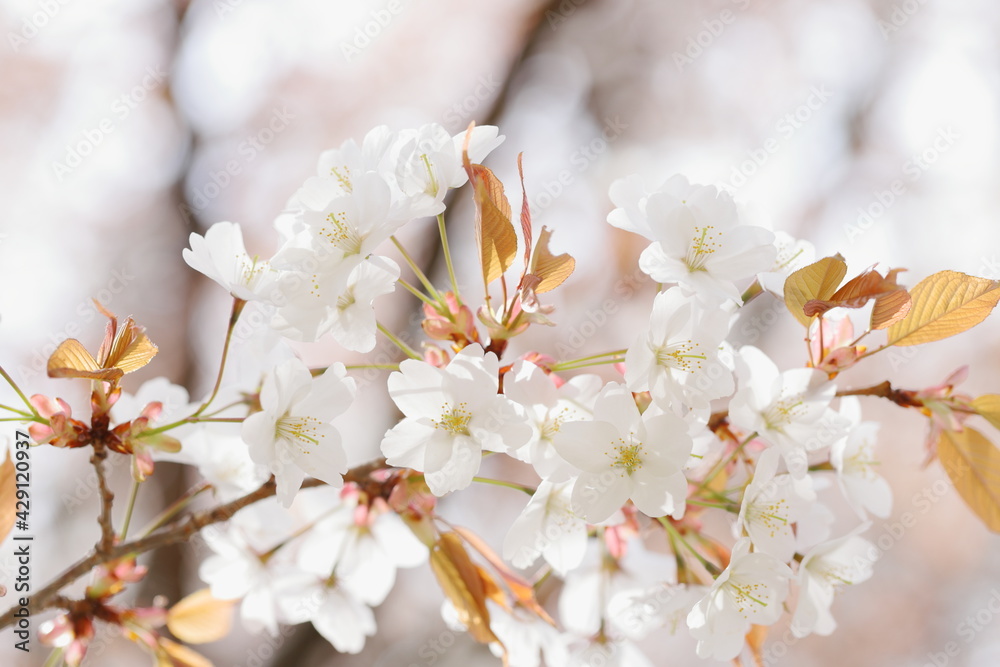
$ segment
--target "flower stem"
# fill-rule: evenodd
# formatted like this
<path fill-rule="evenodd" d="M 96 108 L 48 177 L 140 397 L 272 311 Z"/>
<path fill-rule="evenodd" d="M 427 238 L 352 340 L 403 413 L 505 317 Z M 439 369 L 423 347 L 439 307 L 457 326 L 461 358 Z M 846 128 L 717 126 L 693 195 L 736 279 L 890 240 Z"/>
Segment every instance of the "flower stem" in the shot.
<path fill-rule="evenodd" d="M 393 334 L 385 327 L 381 323 L 377 323 L 377 328 L 382 333 L 401 350 L 411 358 L 416 359 L 422 359 L 422 356 L 414 350 L 408 345 Z"/>
<path fill-rule="evenodd" d="M 414 286 L 402 278 L 400 278 L 396 281 L 408 291 L 415 296 L 421 301 L 438 309 L 440 304 L 421 292 Z"/>
<path fill-rule="evenodd" d="M 404 260 L 427 291 L 431 298 L 439 304 L 443 306 L 443 302 L 441 296 L 437 291 L 424 273 L 401 244 L 397 238 L 393 235 L 390 239 L 399 251 Z"/>
<path fill-rule="evenodd" d="M 529 495 L 533 495 L 535 493 L 536 489 L 526 485 L 488 478 L 480 477 L 473 477 L 473 482 L 488 484 L 505 487 L 521 491 Z"/>
<path fill-rule="evenodd" d="M 657 520 L 664 528 L 670 537 L 684 546 L 689 552 L 695 556 L 698 560 L 712 576 L 717 577 L 722 571 L 719 567 L 707 559 L 689 543 L 671 523 L 666 517 L 658 517 Z"/>
<path fill-rule="evenodd" d="M 344 367 L 348 370 L 360 370 L 369 369 L 386 370 L 399 371 L 399 364 L 359 364 L 357 365 L 348 365 Z"/>
<path fill-rule="evenodd" d="M 127 506 L 126 513 L 120 535 L 120 541 L 124 542 L 128 532 L 134 508 L 137 498 L 137 494 L 141 483 L 133 478 L 129 499 Z"/>
<path fill-rule="evenodd" d="M 613 357 L 613 358 L 590 361 L 578 362 L 564 362 L 555 364 L 549 368 L 553 371 L 559 372 L 564 371 L 576 370 L 593 366 L 622 363 L 625 357 Z"/>
<path fill-rule="evenodd" d="M 443 213 L 437 215 L 438 228 L 444 257 L 453 293 L 459 306 L 463 305 L 460 296 L 447 237 L 445 219 Z"/>
<path fill-rule="evenodd" d="M 142 531 L 142 536 L 144 537 L 150 534 L 164 525 L 181 511 L 197 496 L 212 487 L 208 482 L 201 482 L 190 489 L 177 499 L 158 516 L 154 520 L 147 528 Z"/>
<path fill-rule="evenodd" d="M 211 394 L 191 417 L 197 417 L 210 405 L 218 393 L 221 385 L 233 332 L 236 324 L 247 301 L 234 297 L 234 300 L 221 358 L 219 369 L 214 387 Z"/>
<path fill-rule="evenodd" d="M 1 365 L 0 368 L 0 376 L 2 376 L 15 391 L 29 409 L 31 415 L 38 417 L 40 416 L 38 412 L 13 379 Z M 11 411 L 20 412 L 10 408 Z"/>
<path fill-rule="evenodd" d="M 719 463 L 701 483 L 698 488 L 698 492 L 705 488 L 734 460 L 735 460 L 745 445 L 758 435 L 754 432 L 736 446 L 732 453 Z"/>
<path fill-rule="evenodd" d="M 44 667 L 58 667 L 63 664 L 63 660 L 64 648 L 60 647 L 53 649 L 49 654 L 43 666 Z"/>

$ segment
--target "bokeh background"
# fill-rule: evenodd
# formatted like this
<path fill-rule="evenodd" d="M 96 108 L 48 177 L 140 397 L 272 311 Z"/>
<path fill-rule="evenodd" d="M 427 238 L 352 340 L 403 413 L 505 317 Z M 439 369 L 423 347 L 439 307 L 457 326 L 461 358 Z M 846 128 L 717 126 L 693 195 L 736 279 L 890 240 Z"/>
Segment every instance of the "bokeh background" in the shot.
<path fill-rule="evenodd" d="M 554 247 L 576 255 L 579 270 L 555 296 L 557 329 L 532 333 L 518 348 L 548 350 L 577 333 L 608 297 L 621 309 L 584 341 L 586 353 L 625 347 L 649 305 L 654 287 L 646 283 L 629 299 L 615 292 L 616 280 L 633 272 L 640 242 L 606 225 L 610 181 L 637 172 L 654 182 L 679 171 L 696 182 L 721 183 L 768 214 L 773 227 L 814 242 L 819 256 L 841 252 L 855 272 L 877 262 L 906 269 L 907 285 L 943 268 L 1000 279 L 1000 5 L 988 0 L 710 0 L 591 0 L 472 2 L 453 0 L 264 1 L 3 0 L 0 5 L 0 361 L 27 391 L 82 398 L 43 376 L 46 356 L 67 336 L 95 347 L 104 330 L 90 298 L 145 325 L 160 355 L 126 387 L 161 374 L 203 396 L 214 376 L 228 309 L 225 294 L 187 268 L 180 257 L 189 233 L 224 219 L 242 223 L 250 250 L 265 256 L 275 249 L 274 220 L 295 188 L 313 172 L 318 154 L 383 122 L 396 129 L 437 121 L 457 133 L 471 121 L 499 124 L 507 142 L 488 160 L 516 197 L 515 156 L 524 150 L 526 182 L 536 222 L 555 229 Z M 882 469 L 897 493 L 894 516 L 871 527 L 870 539 L 889 533 L 905 511 L 917 517 L 878 562 L 873 580 L 841 595 L 833 609 L 841 628 L 831 637 L 809 637 L 772 652 L 770 664 L 798 667 L 843 665 L 920 667 L 940 661 L 949 641 L 959 646 L 947 665 L 990 667 L 1000 664 L 1000 620 L 983 611 L 1000 589 L 1000 541 L 975 519 L 952 490 L 936 495 L 929 509 L 915 499 L 946 476 L 937 464 L 923 468 L 925 422 L 871 400 L 866 415 L 885 421 L 880 440 Z M 419 649 L 445 632 L 431 573 L 425 568 L 401 573 L 399 587 L 378 611 L 379 633 L 360 656 L 339 656 L 306 624 L 271 640 L 236 630 L 231 639 L 203 649 L 219 665 L 430 665 Z M 98 531 L 85 454 L 39 448 L 34 460 L 35 585 L 41 585 L 92 545 Z M 961 364 L 972 364 L 965 393 L 1000 391 L 997 315 L 960 339 L 886 355 L 841 377 L 842 387 L 860 386 L 892 376 L 899 387 L 935 385 Z M 481 531 L 496 547 L 524 501 L 513 492 L 488 486 L 443 503 L 444 515 Z M 802 364 L 801 331 L 787 318 L 774 318 L 775 302 L 759 299 L 737 339 L 761 345 L 787 367 Z M 175 599 L 199 587 L 195 571 L 205 548 L 196 544 L 164 551 L 148 560 L 155 573 L 137 596 L 147 604 L 156 593 Z M 366 423 L 344 422 L 357 463 L 371 458 L 394 415 L 377 378 L 365 384 L 357 411 Z M 149 517 L 193 482 L 189 472 L 166 464 L 143 491 L 137 522 Z M 463 283 L 475 286 L 469 248 L 471 215 L 463 191 L 449 215 Z M 643 644 L 656 665 L 697 666 L 692 639 L 659 635 Z M 417 221 L 402 234 L 421 262 L 441 276 L 430 221 Z M 498 665 L 485 651 L 460 636 L 449 650 L 432 656 L 436 665 Z M 86 664 L 131 667 L 147 660 L 125 641 L 103 643 Z M 380 304 L 380 317 L 399 330 L 413 328 L 414 299 L 398 293 Z M 13 652 L 9 630 L 0 641 L 2 665 L 42 665 L 45 651 Z M 352 359 L 332 342 L 302 349 L 309 360 Z M 127 466 L 118 466 L 112 480 L 121 496 L 127 491 Z M 982 629 L 969 638 L 962 624 L 978 614 Z M 0 562 L 10 572 L 12 547 L 6 544 Z"/>

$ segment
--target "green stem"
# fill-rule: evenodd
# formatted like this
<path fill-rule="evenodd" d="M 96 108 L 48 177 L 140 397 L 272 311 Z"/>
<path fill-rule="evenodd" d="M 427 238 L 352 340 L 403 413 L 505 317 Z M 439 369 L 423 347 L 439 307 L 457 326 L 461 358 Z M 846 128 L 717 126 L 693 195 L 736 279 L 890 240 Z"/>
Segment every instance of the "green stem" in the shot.
<path fill-rule="evenodd" d="M 211 394 L 191 417 L 197 417 L 211 404 L 220 389 L 229 350 L 235 326 L 246 303 L 244 300 L 234 297 L 233 305 L 220 362 L 219 369 L 214 387 Z"/>
<path fill-rule="evenodd" d="M 404 260 L 433 299 L 443 306 L 443 302 L 440 295 L 426 276 L 402 245 L 394 235 L 389 238 L 399 251 Z"/>
<path fill-rule="evenodd" d="M 730 503 L 718 503 L 688 498 L 685 503 L 709 508 L 723 509 L 730 512 L 738 513 L 738 509 L 734 512 L 734 505 Z"/>
<path fill-rule="evenodd" d="M 14 390 L 28 408 L 30 412 L 30 414 L 36 417 L 40 417 L 40 415 L 32 404 L 13 379 L 1 365 L 0 368 L 0 376 L 2 376 Z"/>
<path fill-rule="evenodd" d="M 380 323 L 377 323 L 377 329 L 381 332 L 402 351 L 411 358 L 416 359 L 422 359 L 423 357 L 408 345 L 398 338 Z"/>
<path fill-rule="evenodd" d="M 439 233 L 442 245 L 443 253 L 453 293 L 459 306 L 463 305 L 460 296 L 447 237 L 445 221 L 443 213 L 439 213 L 437 217 Z"/>
<path fill-rule="evenodd" d="M 142 536 L 145 537 L 152 533 L 167 523 L 182 510 L 196 497 L 203 492 L 211 488 L 210 484 L 206 482 L 201 482 L 187 491 L 157 516 L 149 526 L 142 531 Z"/>
<path fill-rule="evenodd" d="M 133 479 L 125 517 L 123 523 L 120 535 L 120 541 L 124 542 L 127 536 L 137 498 L 137 494 L 139 489 L 140 484 L 137 480 Z"/>
<path fill-rule="evenodd" d="M 744 446 L 757 436 L 756 431 L 748 436 L 745 440 L 738 444 L 731 454 L 718 464 L 701 483 L 696 493 L 707 487 L 739 454 L 742 450 Z"/>
<path fill-rule="evenodd" d="M 558 364 L 573 364 L 613 356 L 621 356 L 627 354 L 627 349 L 621 349 L 588 356 L 580 358 L 558 362 Z"/>
<path fill-rule="evenodd" d="M 494 485 L 509 488 L 523 492 L 529 495 L 533 495 L 537 490 L 529 486 L 506 481 L 487 478 L 477 476 L 472 479 L 475 482 Z"/>
<path fill-rule="evenodd" d="M 707 559 L 689 543 L 671 523 L 666 517 L 658 517 L 657 519 L 664 528 L 670 537 L 684 546 L 690 553 L 694 555 L 710 574 L 717 577 L 722 571 L 719 567 Z"/>
<path fill-rule="evenodd" d="M 168 424 L 142 432 L 143 435 L 155 435 L 178 427 L 186 424 L 201 423 L 241 423 L 246 419 L 243 417 L 221 417 L 217 418 L 207 417 L 198 417 L 196 412 L 195 414 Z"/>
<path fill-rule="evenodd" d="M 41 417 L 33 417 L 30 415 L 25 414 L 25 417 L 20 417 L 0 418 L 0 422 L 18 422 L 22 423 L 26 421 L 42 424 L 47 426 L 50 425 L 49 420 Z"/>
<path fill-rule="evenodd" d="M 359 364 L 357 365 L 348 365 L 344 367 L 348 370 L 360 370 L 369 369 L 386 370 L 399 371 L 399 364 Z"/>
<path fill-rule="evenodd" d="M 415 287 L 400 277 L 397 282 L 404 287 L 404 288 L 423 302 L 430 305 L 436 309 L 440 309 L 440 304 L 421 292 Z"/>
<path fill-rule="evenodd" d="M 559 363 L 551 366 L 551 370 L 557 372 L 575 370 L 596 366 L 621 363 L 624 361 L 624 357 L 617 357 L 615 358 L 592 361 L 573 364 L 569 362 Z"/>
<path fill-rule="evenodd" d="M 60 647 L 61 648 L 56 648 L 51 651 L 43 665 L 43 667 L 58 667 L 64 663 L 63 660 L 64 649 Z"/>
<path fill-rule="evenodd" d="M 31 418 L 33 416 L 31 413 L 20 410 L 6 405 L 0 404 L 0 409 L 4 409 L 19 415 L 22 415 L 27 418 Z"/>

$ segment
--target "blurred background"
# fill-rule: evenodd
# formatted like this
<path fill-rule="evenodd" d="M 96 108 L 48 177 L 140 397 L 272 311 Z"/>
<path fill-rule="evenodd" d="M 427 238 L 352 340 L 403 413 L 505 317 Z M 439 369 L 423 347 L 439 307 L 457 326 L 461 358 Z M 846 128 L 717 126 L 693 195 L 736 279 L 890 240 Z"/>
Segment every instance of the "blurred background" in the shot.
<path fill-rule="evenodd" d="M 1000 122 L 1000 5 L 988 0 L 711 0 L 589 0 L 473 2 L 400 0 L 309 1 L 1 0 L 0 13 L 0 348 L 3 364 L 27 392 L 83 398 L 43 376 L 46 358 L 63 338 L 77 337 L 94 350 L 105 325 L 89 301 L 95 297 L 120 316 L 132 314 L 161 350 L 155 361 L 125 384 L 132 391 L 144 380 L 163 374 L 200 397 L 211 387 L 228 312 L 227 296 L 182 263 L 188 235 L 223 219 L 241 223 L 251 255 L 275 251 L 273 222 L 294 190 L 314 171 L 319 153 L 384 122 L 395 130 L 437 121 L 456 134 L 470 122 L 498 124 L 507 141 L 487 160 L 517 199 L 515 155 L 524 150 L 525 179 L 536 222 L 554 229 L 553 248 L 577 257 L 576 275 L 554 294 L 556 329 L 532 332 L 514 351 L 543 350 L 582 335 L 581 355 L 627 346 L 648 309 L 655 286 L 641 281 L 627 298 L 615 285 L 632 273 L 643 242 L 606 225 L 608 185 L 617 177 L 640 172 L 652 185 L 679 171 L 695 182 L 721 184 L 767 213 L 774 228 L 815 243 L 818 257 L 842 252 L 854 274 L 875 263 L 905 268 L 904 285 L 944 268 L 1000 279 Z M 868 418 L 885 420 L 880 439 L 882 470 L 896 492 L 894 516 L 871 526 L 870 540 L 891 532 L 906 511 L 917 517 L 876 565 L 874 579 L 839 596 L 833 610 L 841 628 L 832 636 L 786 642 L 768 655 L 772 666 L 1000 665 L 1000 620 L 983 611 L 1000 589 L 1000 538 L 989 534 L 950 488 L 925 504 L 916 499 L 946 477 L 938 464 L 923 468 L 925 421 L 872 400 L 864 405 Z M 217 665 L 380 665 L 493 665 L 499 662 L 462 636 L 443 654 L 419 652 L 446 629 L 439 613 L 441 596 L 427 568 L 401 572 L 399 585 L 378 613 L 379 631 L 360 656 L 340 656 L 307 625 L 286 629 L 278 639 L 254 638 L 238 628 L 228 640 L 202 648 Z M 40 586 L 94 544 L 97 508 L 86 454 L 41 448 L 34 452 L 35 585 Z M 969 334 L 934 345 L 885 354 L 839 378 L 842 387 L 863 386 L 892 375 L 898 387 L 934 386 L 964 363 L 973 366 L 964 393 L 1000 392 L 997 315 Z M 524 500 L 507 489 L 474 488 L 441 511 L 498 546 Z M 762 346 L 787 368 L 803 364 L 802 333 L 770 296 L 756 302 L 735 339 Z M 380 374 L 363 383 L 359 407 L 372 418 L 343 423 L 356 464 L 377 456 L 379 437 L 395 418 Z M 206 549 L 195 544 L 157 553 L 141 603 L 160 593 L 173 600 L 200 587 L 195 570 Z M 189 471 L 165 464 L 143 491 L 137 522 L 148 518 L 192 483 Z M 474 286 L 469 198 L 463 190 L 449 213 L 462 283 Z M 698 665 L 691 638 L 660 633 L 641 645 L 657 665 Z M 430 220 L 407 226 L 402 238 L 422 262 L 441 277 Z M 415 300 L 399 292 L 379 303 L 380 317 L 398 330 L 414 329 Z M 126 642 L 107 642 L 85 665 L 139 665 L 148 660 Z M 2 665 L 42 665 L 46 651 L 14 652 L 8 630 L 0 647 Z M 353 358 L 331 342 L 301 349 L 315 363 Z M 621 307 L 604 326 L 587 327 L 609 297 Z M 120 496 L 128 489 L 126 465 L 112 476 Z M 13 565 L 8 542 L 0 561 L 7 573 Z M 786 633 L 781 624 L 771 631 L 775 643 Z M 979 632 L 964 632 L 978 613 Z"/>

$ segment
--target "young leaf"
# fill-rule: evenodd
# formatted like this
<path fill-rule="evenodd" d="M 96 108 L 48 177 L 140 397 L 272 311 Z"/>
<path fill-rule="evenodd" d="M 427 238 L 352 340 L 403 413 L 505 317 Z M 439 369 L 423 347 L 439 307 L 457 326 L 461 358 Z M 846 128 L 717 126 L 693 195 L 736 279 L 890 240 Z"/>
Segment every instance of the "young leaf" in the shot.
<path fill-rule="evenodd" d="M 555 622 L 541 606 L 536 599 L 533 586 L 524 579 L 512 571 L 496 553 L 476 534 L 464 528 L 457 526 L 452 526 L 453 530 L 461 536 L 468 544 L 485 558 L 501 577 L 514 597 L 520 605 L 532 611 L 542 619 L 551 625 L 555 626 Z"/>
<path fill-rule="evenodd" d="M 157 663 L 156 667 L 213 667 L 213 663 L 203 656 L 185 646 L 172 641 L 161 636 L 158 640 Z"/>
<path fill-rule="evenodd" d="M 476 641 L 486 644 L 499 641 L 490 628 L 490 618 L 486 602 L 489 587 L 485 581 L 483 571 L 472 562 L 464 548 L 460 537 L 454 533 L 443 533 L 433 547 L 430 556 L 431 567 L 443 591 L 455 608 L 459 619 Z"/>
<path fill-rule="evenodd" d="M 993 532 L 1000 533 L 1000 451 L 983 435 L 971 428 L 966 427 L 960 432 L 943 430 L 938 442 L 938 457 L 956 489 L 967 504 Z"/>
<path fill-rule="evenodd" d="M 994 394 L 987 394 L 978 397 L 972 401 L 971 406 L 978 414 L 988 420 L 995 428 L 1000 429 L 1000 395 Z"/>
<path fill-rule="evenodd" d="M 524 182 L 524 175 L 522 163 L 523 152 L 518 154 L 517 162 L 522 192 L 522 206 L 520 218 L 522 229 L 522 233 L 525 246 L 524 260 L 525 272 L 528 268 L 531 254 L 533 234 L 529 203 Z"/>
<path fill-rule="evenodd" d="M 77 339 L 66 339 L 60 343 L 47 362 L 47 373 L 49 377 L 98 379 L 112 381 L 119 379 L 123 374 L 119 369 L 102 369 L 98 363 Z"/>
<path fill-rule="evenodd" d="M 477 247 L 479 251 L 485 287 L 502 276 L 511 265 L 517 252 L 517 238 L 511 219 L 511 207 L 504 193 L 503 185 L 487 167 L 477 164 L 472 164 L 468 155 L 468 148 L 474 124 L 470 123 L 463 147 L 463 166 L 467 173 L 474 192 L 474 200 L 476 208 L 475 233 Z"/>
<path fill-rule="evenodd" d="M 15 469 L 8 449 L 4 462 L 0 466 L 0 543 L 4 540 L 13 528 L 16 516 L 16 492 Z"/>
<path fill-rule="evenodd" d="M 986 318 L 1000 299 L 1000 282 L 971 276 L 953 271 L 943 271 L 934 274 L 923 280 L 910 290 L 912 305 L 907 316 L 888 328 L 888 345 L 909 346 L 940 340 L 970 329 Z"/>
<path fill-rule="evenodd" d="M 575 261 L 573 257 L 566 253 L 558 255 L 553 255 L 547 246 L 552 233 L 549 229 L 543 226 L 541 231 L 532 256 L 531 265 L 529 273 L 537 276 L 541 280 L 534 289 L 535 293 L 545 293 L 561 285 L 573 272 L 575 268 Z"/>
<path fill-rule="evenodd" d="M 907 290 L 901 288 L 876 298 L 871 317 L 871 329 L 876 330 L 884 329 L 901 320 L 909 313 L 913 301 Z"/>
<path fill-rule="evenodd" d="M 852 308 L 861 308 L 873 299 L 877 301 L 898 293 L 901 289 L 896 281 L 896 275 L 904 269 L 891 269 L 885 278 L 875 268 L 870 268 L 846 283 L 827 299 L 812 299 L 803 306 L 804 313 L 809 316 L 821 315 L 831 309 L 839 307 Z M 889 312 L 880 313 L 880 318 L 888 319 L 897 316 L 900 308 L 906 307 L 905 300 L 897 296 L 886 306 L 896 306 Z"/>
<path fill-rule="evenodd" d="M 167 627 L 174 636 L 187 643 L 199 644 L 217 641 L 228 635 L 232 624 L 232 613 L 236 600 L 220 600 L 213 597 L 209 589 L 205 588 L 191 594 L 176 603 L 167 613 Z"/>
<path fill-rule="evenodd" d="M 476 205 L 476 239 L 480 254 L 484 280 L 484 284 L 488 285 L 503 275 L 513 262 L 517 251 L 517 238 L 511 219 L 511 208 L 504 194 L 502 184 L 489 169 L 481 165 L 472 165 L 472 181 L 475 191 L 474 197 Z"/>
<path fill-rule="evenodd" d="M 812 317 L 805 314 L 803 309 L 806 303 L 813 299 L 826 300 L 834 294 L 847 272 L 847 266 L 842 256 L 838 254 L 832 257 L 824 258 L 789 275 L 785 282 L 784 291 L 786 307 L 797 320 L 806 327 L 810 326 Z"/>

